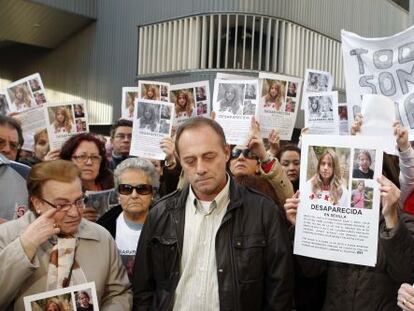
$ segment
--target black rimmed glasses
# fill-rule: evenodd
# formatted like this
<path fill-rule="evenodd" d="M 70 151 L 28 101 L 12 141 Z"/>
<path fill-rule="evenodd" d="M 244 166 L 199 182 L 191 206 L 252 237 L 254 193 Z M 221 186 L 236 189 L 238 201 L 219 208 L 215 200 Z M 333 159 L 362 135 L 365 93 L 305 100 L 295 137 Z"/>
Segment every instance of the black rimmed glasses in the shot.
<path fill-rule="evenodd" d="M 153 189 L 152 185 L 146 184 L 139 184 L 135 186 L 133 186 L 129 184 L 120 184 L 118 187 L 118 192 L 123 195 L 128 195 L 132 194 L 133 190 L 136 189 L 134 190 L 138 193 L 136 194 L 145 195 L 152 194 L 153 190 Z"/>
<path fill-rule="evenodd" d="M 87 198 L 84 194 L 82 197 L 78 199 L 73 202 L 69 202 L 65 203 L 54 204 L 42 198 L 38 198 L 38 199 L 47 204 L 51 206 L 59 211 L 66 212 L 73 206 L 74 206 L 79 209 L 80 208 L 84 208 Z"/>

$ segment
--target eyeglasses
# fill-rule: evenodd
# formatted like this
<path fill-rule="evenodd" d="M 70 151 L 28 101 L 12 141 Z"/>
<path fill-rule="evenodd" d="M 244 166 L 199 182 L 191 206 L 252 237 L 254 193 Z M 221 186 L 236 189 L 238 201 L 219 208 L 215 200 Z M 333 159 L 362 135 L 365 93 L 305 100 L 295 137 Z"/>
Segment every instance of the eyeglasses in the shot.
<path fill-rule="evenodd" d="M 9 141 L 2 138 L 0 138 L 0 149 L 2 149 L 8 144 L 11 150 L 16 151 L 21 147 L 19 143 L 17 142 Z"/>
<path fill-rule="evenodd" d="M 132 134 L 123 134 L 119 133 L 121 134 L 117 134 L 113 137 L 120 140 L 124 140 L 126 138 L 129 140 L 133 139 L 132 138 Z"/>
<path fill-rule="evenodd" d="M 132 194 L 132 193 L 135 188 L 136 193 L 142 195 L 147 195 L 152 193 L 153 192 L 153 188 L 151 185 L 147 184 L 141 184 L 134 186 L 133 186 L 129 184 L 120 184 L 118 187 L 118 192 L 123 195 L 128 195 Z"/>
<path fill-rule="evenodd" d="M 76 155 L 72 156 L 72 160 L 73 158 L 75 161 L 85 163 L 90 159 L 92 163 L 97 163 L 101 161 L 102 159 L 102 157 L 98 155 L 89 155 L 89 156 L 85 154 L 80 154 L 82 155 Z"/>
<path fill-rule="evenodd" d="M 77 208 L 84 208 L 87 198 L 84 194 L 82 197 L 78 199 L 73 202 L 63 203 L 58 204 L 54 204 L 42 198 L 38 198 L 38 199 L 47 204 L 51 206 L 59 211 L 66 212 L 73 206 L 74 206 Z"/>
<path fill-rule="evenodd" d="M 232 151 L 231 156 L 232 159 L 239 158 L 242 153 L 244 157 L 248 159 L 257 159 L 257 157 L 251 150 L 247 148 L 243 149 L 234 148 Z"/>

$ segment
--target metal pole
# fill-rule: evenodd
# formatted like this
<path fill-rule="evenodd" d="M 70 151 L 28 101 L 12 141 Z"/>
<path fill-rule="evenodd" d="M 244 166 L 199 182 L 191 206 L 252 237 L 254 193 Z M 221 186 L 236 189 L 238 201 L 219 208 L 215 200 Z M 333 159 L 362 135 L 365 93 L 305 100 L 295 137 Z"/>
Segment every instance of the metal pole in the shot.
<path fill-rule="evenodd" d="M 408 26 L 410 26 L 414 25 L 414 0 L 409 0 L 409 11 Z"/>

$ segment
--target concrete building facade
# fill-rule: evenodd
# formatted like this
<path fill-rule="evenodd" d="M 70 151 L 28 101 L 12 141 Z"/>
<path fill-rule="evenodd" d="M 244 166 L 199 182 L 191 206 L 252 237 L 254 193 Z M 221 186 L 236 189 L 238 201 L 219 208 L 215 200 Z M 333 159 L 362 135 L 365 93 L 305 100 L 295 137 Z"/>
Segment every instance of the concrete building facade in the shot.
<path fill-rule="evenodd" d="M 173 83 L 180 83 L 203 80 L 213 81 L 216 72 L 234 72 L 254 76 L 260 71 L 273 72 L 302 77 L 306 68 L 331 71 L 335 79 L 334 86 L 343 95 L 345 83 L 343 76 L 340 30 L 345 29 L 362 35 L 375 37 L 391 35 L 407 27 L 408 13 L 392 0 L 259 0 L 230 0 L 226 1 L 210 0 L 42 0 L 0 0 L 0 89 L 10 82 L 35 72 L 41 73 L 50 101 L 67 101 L 80 98 L 86 99 L 92 125 L 109 125 L 120 116 L 121 86 L 135 86 L 138 79 L 157 80 Z M 301 126 L 303 119 L 299 116 L 297 126 Z"/>

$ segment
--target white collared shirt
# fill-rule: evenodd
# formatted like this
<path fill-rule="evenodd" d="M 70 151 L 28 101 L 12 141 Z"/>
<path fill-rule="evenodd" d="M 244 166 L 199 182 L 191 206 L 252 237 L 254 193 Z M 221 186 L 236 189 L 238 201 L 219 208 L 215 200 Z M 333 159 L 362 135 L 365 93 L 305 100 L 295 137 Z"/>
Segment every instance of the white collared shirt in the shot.
<path fill-rule="evenodd" d="M 230 201 L 229 189 L 230 179 L 228 175 L 226 185 L 212 202 L 199 201 L 190 187 L 189 193 L 186 201 L 184 234 L 182 255 L 180 265 L 181 277 L 177 286 L 175 294 L 174 311 L 196 310 L 201 311 L 219 310 L 219 300 L 217 270 L 215 247 L 215 242 L 216 234 L 219 228 Z"/>

